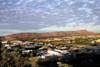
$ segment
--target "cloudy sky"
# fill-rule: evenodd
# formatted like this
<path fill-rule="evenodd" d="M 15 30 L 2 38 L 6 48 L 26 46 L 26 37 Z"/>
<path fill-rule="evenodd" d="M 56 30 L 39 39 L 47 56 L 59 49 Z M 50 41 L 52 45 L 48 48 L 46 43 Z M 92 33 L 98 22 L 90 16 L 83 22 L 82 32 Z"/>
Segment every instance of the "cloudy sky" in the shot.
<path fill-rule="evenodd" d="M 98 32 L 100 32 L 100 0 L 0 0 L 0 36 L 7 35 L 15 33 L 26 32 L 44 32 L 61 31 L 72 31 L 85 29 L 89 31 Z"/>

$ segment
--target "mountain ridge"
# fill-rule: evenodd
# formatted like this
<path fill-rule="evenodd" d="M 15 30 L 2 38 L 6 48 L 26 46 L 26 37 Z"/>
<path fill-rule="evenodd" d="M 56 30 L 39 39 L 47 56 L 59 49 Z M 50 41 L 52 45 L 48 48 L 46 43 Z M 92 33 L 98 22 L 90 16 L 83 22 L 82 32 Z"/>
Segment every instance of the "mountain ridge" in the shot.
<path fill-rule="evenodd" d="M 5 36 L 5 38 L 10 38 L 23 37 L 41 37 L 54 36 L 60 36 L 73 35 L 92 35 L 96 34 L 96 33 L 85 30 L 78 30 L 76 31 L 61 31 L 51 32 L 47 33 L 49 32 L 39 33 L 34 32 L 32 33 L 27 32 L 21 33 L 13 34 Z"/>

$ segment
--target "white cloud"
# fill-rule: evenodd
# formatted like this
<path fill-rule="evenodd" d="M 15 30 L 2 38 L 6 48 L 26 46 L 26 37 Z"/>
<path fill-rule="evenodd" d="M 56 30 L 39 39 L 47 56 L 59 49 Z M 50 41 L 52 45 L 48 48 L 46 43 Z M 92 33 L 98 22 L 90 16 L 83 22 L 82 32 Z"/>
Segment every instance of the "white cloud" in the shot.
<path fill-rule="evenodd" d="M 14 0 L 16 1 L 10 0 L 5 1 L 1 0 L 3 1 L 0 0 L 0 22 L 1 20 L 0 24 L 2 23 L 6 23 L 10 24 L 10 27 L 6 25 L 0 25 L 0 29 L 8 29 L 19 30 L 23 30 L 38 29 L 50 27 L 55 25 L 57 27 L 76 26 L 78 26 L 83 24 L 87 24 L 87 25 L 91 24 L 91 26 L 94 25 L 100 25 L 100 1 L 98 0 L 91 1 L 89 0 Z M 74 22 L 76 24 L 73 24 Z M 72 24 L 70 24 L 71 22 Z M 8 4 L 9 3 L 11 4 Z M 41 23 L 42 22 L 44 23 Z"/>

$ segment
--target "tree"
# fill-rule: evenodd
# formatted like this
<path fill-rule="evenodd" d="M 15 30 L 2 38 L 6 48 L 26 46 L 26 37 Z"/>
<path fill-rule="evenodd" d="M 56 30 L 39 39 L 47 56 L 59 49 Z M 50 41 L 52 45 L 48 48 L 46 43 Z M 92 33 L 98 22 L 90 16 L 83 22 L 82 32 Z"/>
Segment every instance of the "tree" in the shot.
<path fill-rule="evenodd" d="M 37 63 L 40 58 L 36 57 L 32 58 L 29 58 L 31 66 L 32 67 L 38 67 L 39 66 L 38 63 Z"/>
<path fill-rule="evenodd" d="M 0 67 L 19 67 L 30 66 L 29 61 L 29 59 L 27 58 L 22 58 L 21 55 L 20 55 L 15 51 L 11 52 L 13 53 L 7 52 L 8 51 L 4 48 L 3 44 L 0 48 L 1 48 L 0 51 L 1 52 L 0 55 Z"/>
<path fill-rule="evenodd" d="M 71 44 L 73 40 L 71 38 L 70 42 Z"/>
<path fill-rule="evenodd" d="M 59 62 L 57 62 L 58 66 L 61 67 L 73 67 L 73 66 L 65 63 Z"/>

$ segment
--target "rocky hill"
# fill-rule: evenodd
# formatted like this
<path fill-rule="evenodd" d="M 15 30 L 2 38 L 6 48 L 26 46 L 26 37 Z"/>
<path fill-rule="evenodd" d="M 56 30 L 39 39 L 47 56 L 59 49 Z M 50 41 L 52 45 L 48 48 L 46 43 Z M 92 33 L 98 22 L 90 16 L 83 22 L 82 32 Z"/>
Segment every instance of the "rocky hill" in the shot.
<path fill-rule="evenodd" d="M 56 32 L 44 33 L 22 33 L 14 34 L 6 36 L 4 37 L 6 38 L 10 38 L 23 37 L 41 37 L 54 36 L 60 36 L 73 35 L 94 35 L 95 33 L 94 32 L 90 32 L 86 30 L 80 30 L 76 31 L 60 31 Z"/>

